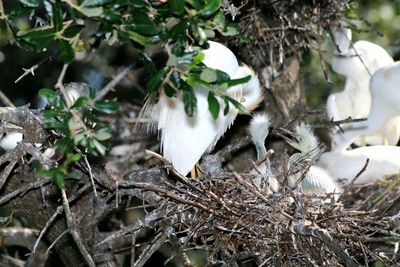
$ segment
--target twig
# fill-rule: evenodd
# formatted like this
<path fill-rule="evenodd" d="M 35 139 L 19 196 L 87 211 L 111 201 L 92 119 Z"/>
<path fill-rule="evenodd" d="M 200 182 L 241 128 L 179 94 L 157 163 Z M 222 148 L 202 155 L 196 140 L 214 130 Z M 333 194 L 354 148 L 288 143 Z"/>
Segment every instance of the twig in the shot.
<path fill-rule="evenodd" d="M 254 166 L 257 166 L 258 166 L 264 162 L 268 159 L 273 155 L 274 151 L 275 150 L 271 149 L 269 150 L 268 150 L 266 154 L 262 158 L 258 159 L 253 163 L 255 164 L 249 167 L 249 168 L 244 171 L 244 173 L 248 173 L 249 172 L 253 169 L 254 169 Z"/>
<path fill-rule="evenodd" d="M 126 67 L 111 80 L 106 86 L 102 88 L 100 92 L 96 95 L 95 100 L 99 100 L 101 99 L 119 83 L 129 72 L 131 68 L 131 66 L 127 66 L 129 67 Z"/>
<path fill-rule="evenodd" d="M 24 71 L 24 73 L 15 80 L 14 83 L 17 83 L 23 78 L 29 74 L 32 74 L 33 77 L 35 75 L 34 71 L 39 68 L 40 65 L 51 59 L 51 57 L 48 57 L 42 60 L 38 63 L 31 67 L 27 69 L 26 68 L 22 68 Z"/>
<path fill-rule="evenodd" d="M 342 200 L 345 194 L 349 192 L 352 188 L 356 180 L 360 177 L 362 173 L 364 173 L 369 163 L 369 158 L 367 158 L 365 163 L 363 167 L 352 180 L 339 197 L 336 201 L 336 203 L 340 203 Z"/>
<path fill-rule="evenodd" d="M 15 106 L 12 102 L 2 91 L 1 89 L 0 92 L 0 98 L 4 105 L 10 107 L 15 107 Z"/>
<path fill-rule="evenodd" d="M 69 95 L 64 86 L 63 81 L 66 74 L 66 72 L 69 66 L 69 64 L 64 64 L 60 74 L 55 85 L 55 88 L 60 90 L 65 100 L 68 107 L 71 107 L 73 104 L 72 100 Z"/>
<path fill-rule="evenodd" d="M 94 179 L 91 167 L 89 163 L 86 155 L 83 156 L 83 157 L 88 169 L 89 175 L 93 189 L 94 194 L 96 198 L 98 197 L 96 187 L 94 181 Z"/>
<path fill-rule="evenodd" d="M 74 240 L 79 250 L 86 261 L 86 262 L 90 267 L 94 267 L 96 266 L 92 258 L 89 254 L 80 237 L 75 227 L 75 223 L 74 223 L 69 204 L 65 189 L 61 189 L 63 204 L 64 209 L 68 228 L 68 232 L 70 233 Z"/>
<path fill-rule="evenodd" d="M 149 247 L 140 254 L 137 261 L 134 264 L 135 267 L 141 267 L 145 265 L 145 264 L 149 259 L 164 243 L 167 239 L 167 235 L 162 232 L 160 232 L 153 240 L 153 242 L 150 247 Z"/>
<path fill-rule="evenodd" d="M 46 255 L 48 255 L 48 254 L 52 248 L 58 241 L 59 240 L 67 233 L 68 233 L 68 230 L 66 230 L 62 232 L 52 243 L 48 248 L 46 252 Z"/>
<path fill-rule="evenodd" d="M 63 207 L 61 206 L 59 206 L 56 211 L 46 223 L 45 227 L 42 229 L 37 239 L 33 248 L 32 253 L 33 254 L 35 253 L 38 246 L 45 233 L 46 233 L 48 229 L 52 224 L 56 218 L 56 217 L 62 213 L 63 209 Z"/>

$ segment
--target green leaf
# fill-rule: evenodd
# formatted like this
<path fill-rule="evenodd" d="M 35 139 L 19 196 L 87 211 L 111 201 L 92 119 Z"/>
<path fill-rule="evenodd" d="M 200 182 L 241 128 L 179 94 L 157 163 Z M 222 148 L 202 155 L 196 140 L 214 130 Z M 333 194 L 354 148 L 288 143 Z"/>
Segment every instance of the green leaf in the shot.
<path fill-rule="evenodd" d="M 193 88 L 192 88 L 187 85 L 185 90 L 183 90 L 183 97 L 185 113 L 190 117 L 191 117 L 196 113 L 197 105 L 197 100 L 193 90 Z"/>
<path fill-rule="evenodd" d="M 160 70 L 148 81 L 147 86 L 147 91 L 150 93 L 157 91 L 159 87 L 163 81 L 165 77 L 166 73 L 166 69 L 164 68 Z"/>
<path fill-rule="evenodd" d="M 217 74 L 216 70 L 209 68 L 204 68 L 200 75 L 200 79 L 209 83 L 211 83 L 216 82 L 218 77 Z"/>
<path fill-rule="evenodd" d="M 164 88 L 165 94 L 169 97 L 175 97 L 176 95 L 176 91 L 172 86 L 167 83 L 165 85 L 164 83 Z"/>
<path fill-rule="evenodd" d="M 66 159 L 63 163 L 63 164 L 66 168 L 69 164 L 79 161 L 81 159 L 81 155 L 77 153 L 69 153 Z"/>
<path fill-rule="evenodd" d="M 52 41 L 54 41 L 56 35 L 53 29 L 44 29 L 36 28 L 36 29 L 23 34 L 18 37 L 20 37 L 26 41 L 34 45 L 35 45 L 37 51 L 42 51 L 49 46 Z"/>
<path fill-rule="evenodd" d="M 89 98 L 85 96 L 81 97 L 79 97 L 75 102 L 71 108 L 73 109 L 74 108 L 80 108 L 85 107 L 88 103 L 89 102 Z"/>
<path fill-rule="evenodd" d="M 233 104 L 235 108 L 236 108 L 241 112 L 244 114 L 245 114 L 249 115 L 250 113 L 249 112 L 241 103 L 234 99 L 230 97 L 225 95 L 226 96 L 222 96 L 220 97 L 227 101 Z"/>
<path fill-rule="evenodd" d="M 83 7 L 96 7 L 107 4 L 111 3 L 115 0 L 84 0 L 80 6 Z"/>
<path fill-rule="evenodd" d="M 63 22 L 63 16 L 62 11 L 59 5 L 57 4 L 53 4 L 52 7 L 52 15 L 53 15 L 52 19 L 54 28 L 56 32 L 57 32 L 61 31 Z"/>
<path fill-rule="evenodd" d="M 112 137 L 111 133 L 110 133 L 108 128 L 103 128 L 101 129 L 95 133 L 95 135 L 96 139 L 100 141 L 104 141 L 110 139 Z"/>
<path fill-rule="evenodd" d="M 111 114 L 119 111 L 120 109 L 120 104 L 116 102 L 108 100 L 99 100 L 94 102 L 94 108 L 99 111 L 104 113 Z"/>
<path fill-rule="evenodd" d="M 178 64 L 184 65 L 188 65 L 188 64 L 192 63 L 192 62 L 197 54 L 197 52 L 188 52 L 186 53 L 177 59 Z"/>
<path fill-rule="evenodd" d="M 151 39 L 145 36 L 133 31 L 125 31 L 128 35 L 129 39 L 130 39 L 135 42 L 143 46 L 148 45 L 152 43 Z"/>
<path fill-rule="evenodd" d="M 74 25 L 69 27 L 64 30 L 63 35 L 66 38 L 72 38 L 76 36 L 76 35 L 80 33 L 83 28 L 83 26 L 79 25 Z"/>
<path fill-rule="evenodd" d="M 210 91 L 208 95 L 208 104 L 209 110 L 212 115 L 215 121 L 218 118 L 220 106 L 218 101 L 214 94 Z"/>
<path fill-rule="evenodd" d="M 106 152 L 106 147 L 98 141 L 95 139 L 93 139 L 93 143 L 96 149 L 100 154 L 104 156 Z"/>
<path fill-rule="evenodd" d="M 194 57 L 192 61 L 189 65 L 189 68 L 193 68 L 195 66 L 199 64 L 203 61 L 205 56 L 203 52 L 198 53 L 195 57 Z"/>
<path fill-rule="evenodd" d="M 57 148 L 61 150 L 62 151 L 67 152 L 72 150 L 74 146 L 74 145 L 71 139 L 66 137 L 63 138 L 58 140 L 57 140 L 56 144 Z"/>
<path fill-rule="evenodd" d="M 59 40 L 58 45 L 59 43 L 60 55 L 61 59 L 64 63 L 68 63 L 72 61 L 75 57 L 75 52 L 72 46 L 68 41 L 64 40 Z"/>
<path fill-rule="evenodd" d="M 57 96 L 56 92 L 53 90 L 46 88 L 44 88 L 39 90 L 39 95 L 45 99 L 46 101 L 50 101 L 52 99 Z"/>
<path fill-rule="evenodd" d="M 20 3 L 26 6 L 31 7 L 38 7 L 40 3 L 40 0 L 18 0 Z"/>
<path fill-rule="evenodd" d="M 100 17 L 103 13 L 103 9 L 102 7 L 98 7 L 90 8 L 83 7 L 79 9 L 80 12 L 89 17 Z"/>
<path fill-rule="evenodd" d="M 53 177 L 53 180 L 58 189 L 62 190 L 65 189 L 64 176 L 64 175 L 60 173 L 56 173 Z"/>
<path fill-rule="evenodd" d="M 246 83 L 250 81 L 251 79 L 251 75 L 249 75 L 242 78 L 234 79 L 232 79 L 230 80 L 225 82 L 225 83 L 228 87 L 235 86 L 237 85 Z"/>
<path fill-rule="evenodd" d="M 168 3 L 170 11 L 174 14 L 179 15 L 183 14 L 185 10 L 185 0 L 169 0 Z"/>
<path fill-rule="evenodd" d="M 206 2 L 205 6 L 197 13 L 201 16 L 207 17 L 211 15 L 217 11 L 220 7 L 220 0 L 207 0 L 204 2 Z"/>

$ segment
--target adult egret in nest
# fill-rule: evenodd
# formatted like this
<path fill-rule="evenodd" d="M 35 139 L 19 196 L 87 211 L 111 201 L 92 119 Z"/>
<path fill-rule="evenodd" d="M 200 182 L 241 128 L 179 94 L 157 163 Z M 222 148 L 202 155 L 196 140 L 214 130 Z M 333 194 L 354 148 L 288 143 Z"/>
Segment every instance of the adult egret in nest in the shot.
<path fill-rule="evenodd" d="M 201 85 L 196 85 L 194 90 L 197 101 L 197 112 L 191 117 L 187 116 L 184 110 L 184 104 L 182 99 L 182 95 L 179 91 L 176 98 L 166 97 L 164 90 L 161 90 L 158 101 L 155 103 L 153 99 L 149 98 L 150 103 L 146 103 L 143 114 L 156 122 L 157 130 L 161 132 L 161 149 L 164 157 L 169 160 L 177 171 L 184 175 L 188 174 L 204 153 L 211 150 L 219 139 L 232 124 L 238 114 L 238 110 L 229 103 L 229 112 L 225 115 L 221 111 L 216 119 L 213 118 L 209 110 L 207 97 L 210 90 Z M 245 65 L 239 66 L 238 62 L 232 51 L 225 46 L 217 42 L 209 41 L 209 49 L 203 50 L 204 56 L 203 63 L 209 68 L 220 70 L 228 74 L 231 79 L 236 79 L 243 78 L 250 75 L 251 79 L 246 83 L 230 87 L 226 90 L 226 94 L 238 101 L 249 111 L 257 107 L 262 100 L 262 93 L 257 76 L 249 67 Z M 224 102 L 220 100 L 220 105 L 223 106 Z"/>
<path fill-rule="evenodd" d="M 249 131 L 253 142 L 256 148 L 257 154 L 257 160 L 262 160 L 266 156 L 267 152 L 265 145 L 265 140 L 269 133 L 270 123 L 269 116 L 265 113 L 256 113 L 250 122 Z M 272 173 L 269 159 L 267 158 L 265 161 L 256 166 L 256 168 L 252 169 L 250 173 L 253 174 L 257 174 L 266 175 L 266 180 L 269 184 L 268 188 L 270 188 L 273 192 L 277 192 L 279 189 L 279 184 L 277 180 Z M 260 187 L 262 183 L 260 178 L 255 178 L 255 184 Z"/>
<path fill-rule="evenodd" d="M 304 172 L 307 168 L 306 163 L 316 159 L 322 152 L 318 141 L 311 129 L 309 125 L 302 123 L 296 126 L 294 133 L 286 130 L 287 137 L 286 135 L 281 135 L 287 143 L 301 152 L 292 155 L 289 159 L 289 171 L 295 175 L 289 176 L 289 186 L 294 187 L 299 179 L 302 179 L 299 185 L 302 190 L 307 193 L 325 194 L 328 193 L 338 193 L 342 191 L 340 187 L 335 182 L 331 176 L 323 169 L 314 165 L 309 166 L 308 171 Z"/>
<path fill-rule="evenodd" d="M 338 93 L 332 94 L 328 97 L 327 104 L 327 112 L 330 119 L 337 120 L 343 120 L 349 117 L 356 118 L 365 118 L 369 114 L 371 103 L 371 94 L 369 90 L 369 85 L 371 77 L 375 72 L 383 67 L 393 64 L 394 62 L 391 56 L 381 47 L 371 42 L 360 40 L 351 45 L 351 30 L 347 28 L 338 28 L 335 34 L 336 47 L 331 66 L 335 72 L 346 77 L 344 90 Z M 358 144 L 365 143 L 375 145 L 385 144 L 396 145 L 400 135 L 400 117 L 391 119 L 384 128 L 374 135 L 370 136 L 361 137 L 354 141 Z"/>
<path fill-rule="evenodd" d="M 357 138 L 362 135 L 370 135 L 378 132 L 391 120 L 399 116 L 400 114 L 400 96 L 399 92 L 400 80 L 400 62 L 395 62 L 395 63 L 380 69 L 372 77 L 370 83 L 370 91 L 372 95 L 371 108 L 366 121 L 355 124 L 349 127 L 344 128 L 345 132 L 343 133 L 338 132 L 333 137 L 333 141 L 338 151 L 346 149 Z"/>

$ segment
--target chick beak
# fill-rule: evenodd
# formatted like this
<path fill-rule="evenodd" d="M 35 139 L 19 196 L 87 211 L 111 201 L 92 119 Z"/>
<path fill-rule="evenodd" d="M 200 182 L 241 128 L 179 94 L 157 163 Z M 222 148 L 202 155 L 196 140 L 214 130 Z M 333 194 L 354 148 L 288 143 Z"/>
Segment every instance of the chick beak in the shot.
<path fill-rule="evenodd" d="M 299 141 L 294 132 L 288 130 L 283 128 L 279 128 L 279 131 L 277 131 L 277 134 L 281 137 L 290 145 L 299 143 Z"/>

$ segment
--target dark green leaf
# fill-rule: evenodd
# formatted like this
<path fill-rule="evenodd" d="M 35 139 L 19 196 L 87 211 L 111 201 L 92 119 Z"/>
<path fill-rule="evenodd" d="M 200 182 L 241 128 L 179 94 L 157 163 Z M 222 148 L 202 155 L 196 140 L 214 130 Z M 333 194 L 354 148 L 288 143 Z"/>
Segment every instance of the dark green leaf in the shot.
<path fill-rule="evenodd" d="M 117 112 L 120 110 L 120 104 L 116 102 L 108 100 L 99 100 L 94 102 L 94 108 L 99 111 L 105 113 L 109 114 Z"/>
<path fill-rule="evenodd" d="M 75 102 L 71 108 L 80 108 L 84 107 L 88 104 L 89 100 L 89 98 L 85 96 L 83 97 L 79 97 Z"/>
<path fill-rule="evenodd" d="M 59 40 L 58 45 L 59 43 L 60 55 L 61 59 L 64 63 L 68 63 L 72 61 L 75 57 L 75 52 L 73 48 L 69 42 L 65 40 Z"/>
<path fill-rule="evenodd" d="M 177 62 L 179 63 L 177 64 L 187 65 L 191 63 L 192 63 L 192 62 L 197 54 L 197 52 L 188 52 L 183 55 L 184 56 L 178 57 Z"/>
<path fill-rule="evenodd" d="M 38 7 L 40 2 L 40 0 L 18 0 L 20 3 L 26 6 L 31 7 Z"/>
<path fill-rule="evenodd" d="M 144 46 L 152 43 L 151 39 L 145 36 L 133 31 L 126 31 L 126 32 L 128 35 L 129 39 L 130 39 L 135 42 L 139 44 Z"/>
<path fill-rule="evenodd" d="M 54 28 L 56 32 L 59 32 L 62 28 L 63 20 L 63 16 L 62 11 L 59 5 L 57 4 L 53 4 L 52 7 L 52 15 L 53 15 L 52 19 Z"/>
<path fill-rule="evenodd" d="M 236 108 L 244 114 L 250 115 L 248 114 L 250 114 L 248 110 L 239 102 L 236 100 L 228 96 L 222 96 L 220 97 L 227 101 L 233 104 L 235 108 Z"/>
<path fill-rule="evenodd" d="M 211 15 L 217 11 L 220 7 L 220 0 L 208 0 L 204 1 L 206 2 L 205 6 L 197 13 L 202 16 L 207 17 Z"/>
<path fill-rule="evenodd" d="M 19 37 L 32 44 L 35 45 L 37 51 L 43 52 L 42 51 L 42 50 L 48 47 L 51 42 L 55 39 L 55 32 L 51 29 L 40 29 L 36 28 L 36 29 L 19 36 Z"/>
<path fill-rule="evenodd" d="M 115 0 L 84 0 L 81 5 L 81 7 L 96 7 L 111 3 Z"/>
<path fill-rule="evenodd" d="M 53 90 L 46 88 L 44 88 L 39 90 L 39 95 L 45 99 L 47 101 L 51 100 L 52 99 L 57 96 L 56 92 Z"/>
<path fill-rule="evenodd" d="M 76 35 L 80 33 L 83 28 L 83 26 L 79 25 L 75 25 L 70 27 L 69 27 L 64 30 L 63 35 L 64 37 L 68 38 L 72 38 L 76 36 Z"/>
<path fill-rule="evenodd" d="M 169 0 L 168 3 L 171 13 L 178 15 L 180 15 L 184 13 L 185 9 L 185 0 Z"/>
<path fill-rule="evenodd" d="M 219 110 L 220 108 L 219 103 L 217 99 L 214 94 L 210 91 L 208 95 L 208 104 L 209 110 L 212 115 L 214 119 L 217 119 L 219 114 Z"/>
<path fill-rule="evenodd" d="M 163 81 L 165 77 L 166 73 L 166 70 L 164 69 L 162 69 L 148 81 L 147 86 L 147 91 L 150 93 L 157 91 L 159 87 Z"/>
<path fill-rule="evenodd" d="M 176 91 L 172 86 L 167 83 L 165 85 L 164 83 L 164 88 L 165 94 L 169 97 L 175 97 L 176 95 Z"/>
<path fill-rule="evenodd" d="M 183 97 L 185 113 L 190 117 L 191 117 L 196 113 L 197 105 L 197 100 L 193 90 L 193 88 L 192 88 L 187 85 L 185 90 L 183 90 Z"/>
<path fill-rule="evenodd" d="M 236 79 L 234 79 L 224 82 L 226 83 L 228 87 L 235 86 L 237 85 L 246 83 L 250 81 L 251 80 L 251 76 L 249 75 L 242 78 Z"/>
<path fill-rule="evenodd" d="M 179 23 L 174 26 L 173 26 L 169 32 L 170 37 L 173 39 L 178 39 L 178 38 L 186 35 L 186 31 L 190 25 L 190 21 L 187 19 L 182 19 Z M 177 55 L 178 54 L 174 52 L 174 54 L 175 54 Z"/>
<path fill-rule="evenodd" d="M 56 184 L 57 188 L 59 188 L 61 190 L 65 189 L 64 179 L 64 175 L 60 173 L 56 173 L 53 177 L 54 183 Z"/>
<path fill-rule="evenodd" d="M 224 115 L 226 116 L 228 114 L 229 110 L 229 102 L 228 101 L 224 99 L 225 106 L 224 109 Z"/>
<path fill-rule="evenodd" d="M 64 137 L 64 138 L 57 140 L 56 144 L 57 148 L 61 150 L 62 151 L 67 152 L 72 150 L 74 146 L 74 145 L 73 141 L 69 138 L 68 137 Z"/>
<path fill-rule="evenodd" d="M 93 143 L 97 151 L 103 156 L 105 155 L 106 151 L 107 148 L 105 146 L 95 139 L 93 139 Z"/>
<path fill-rule="evenodd" d="M 66 166 L 67 166 L 72 163 L 79 161 L 81 159 L 81 155 L 77 153 L 69 153 L 63 165 Z"/>

